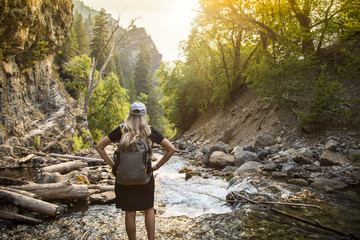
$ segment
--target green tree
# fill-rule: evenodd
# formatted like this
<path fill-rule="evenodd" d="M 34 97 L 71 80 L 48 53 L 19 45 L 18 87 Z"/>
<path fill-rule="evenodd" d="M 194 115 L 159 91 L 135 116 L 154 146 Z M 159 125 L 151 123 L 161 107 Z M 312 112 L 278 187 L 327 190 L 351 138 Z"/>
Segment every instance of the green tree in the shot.
<path fill-rule="evenodd" d="M 88 72 L 90 71 L 91 67 L 91 59 L 85 54 L 84 53 L 81 57 L 77 56 L 71 61 L 64 66 L 64 80 L 65 86 L 67 90 L 74 99 L 78 100 L 81 95 L 84 91 L 87 86 L 88 78 Z"/>
<path fill-rule="evenodd" d="M 143 93 L 147 95 L 149 95 L 152 85 L 150 71 L 150 55 L 145 43 L 142 43 L 140 47 L 140 53 L 139 53 L 136 65 L 134 80 L 135 95 L 137 96 L 141 93 Z"/>
<path fill-rule="evenodd" d="M 106 43 L 109 37 L 109 21 L 107 20 L 107 16 L 105 10 L 101 9 L 98 15 L 95 16 L 95 22 L 93 30 L 93 34 L 94 36 L 90 44 L 91 52 L 90 57 L 98 59 L 97 71 L 98 70 L 100 70 L 101 66 L 103 66 L 108 55 L 109 55 L 109 51 L 110 51 L 108 46 Z"/>
<path fill-rule="evenodd" d="M 85 53 L 85 54 L 90 55 L 90 42 L 88 34 L 86 31 L 86 30 L 82 15 L 78 12 L 76 12 L 74 21 L 73 26 L 74 29 L 77 37 L 78 50 L 78 54 L 81 55 Z"/>
<path fill-rule="evenodd" d="M 103 136 L 107 134 L 118 125 L 119 125 L 128 114 L 129 109 L 130 105 L 128 96 L 125 89 L 120 86 L 117 77 L 114 73 L 110 73 L 104 80 L 101 80 L 97 88 L 93 92 L 93 97 L 91 98 L 89 110 L 88 117 L 89 128 L 95 141 L 100 140 Z"/>
<path fill-rule="evenodd" d="M 59 49 L 55 57 L 54 61 L 60 68 L 60 74 L 62 71 L 63 65 L 70 61 L 73 58 L 78 55 L 78 50 L 77 37 L 75 32 L 73 28 L 72 27 L 65 41 L 61 47 Z"/>

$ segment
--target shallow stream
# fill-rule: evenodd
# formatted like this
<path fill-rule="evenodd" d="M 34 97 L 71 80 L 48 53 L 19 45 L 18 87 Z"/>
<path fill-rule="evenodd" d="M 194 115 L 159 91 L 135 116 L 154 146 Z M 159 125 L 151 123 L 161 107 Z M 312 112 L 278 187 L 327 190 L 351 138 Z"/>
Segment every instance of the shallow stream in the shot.
<path fill-rule="evenodd" d="M 306 199 L 306 204 L 313 204 L 321 207 L 321 209 L 304 207 L 271 206 L 275 208 L 303 218 L 329 226 L 343 232 L 351 233 L 360 238 L 360 196 L 356 189 L 334 194 L 324 194 L 282 183 L 277 183 L 270 180 L 265 183 L 258 179 L 246 179 L 228 189 L 228 182 L 217 177 L 209 178 L 195 177 L 185 180 L 185 174 L 177 173 L 181 168 L 189 164 L 187 159 L 175 156 L 156 173 L 156 190 L 155 197 L 156 219 L 156 239 L 352 239 L 321 229 L 278 214 L 256 205 L 247 203 L 240 203 L 230 206 L 223 201 L 228 193 L 235 190 L 245 194 L 260 194 L 280 200 L 298 198 L 299 203 Z M 0 239 L 127 239 L 124 224 L 124 214 L 113 205 L 98 205 L 88 206 L 84 203 L 80 203 L 63 215 L 55 219 L 50 219 L 41 224 L 35 226 L 25 225 L 19 225 L 11 229 L 1 229 Z M 137 233 L 138 239 L 147 239 L 143 214 L 139 212 L 137 218 Z"/>

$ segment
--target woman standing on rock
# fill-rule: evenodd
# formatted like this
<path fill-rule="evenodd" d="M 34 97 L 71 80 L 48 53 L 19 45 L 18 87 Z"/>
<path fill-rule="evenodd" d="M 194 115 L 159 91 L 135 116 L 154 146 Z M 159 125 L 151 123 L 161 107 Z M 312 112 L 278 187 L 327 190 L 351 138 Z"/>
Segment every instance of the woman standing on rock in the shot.
<path fill-rule="evenodd" d="M 166 152 L 165 154 L 156 165 L 152 166 L 152 171 L 158 170 L 162 165 L 166 163 L 175 151 L 174 146 L 157 131 L 146 122 L 146 109 L 144 103 L 136 102 L 130 106 L 130 115 L 125 119 L 122 133 L 120 126 L 112 131 L 105 137 L 99 141 L 95 148 L 106 163 L 113 167 L 114 163 L 104 149 L 108 145 L 112 142 L 117 142 L 121 139 L 119 144 L 122 146 L 129 147 L 134 144 L 135 145 L 140 140 L 155 142 L 165 148 Z M 127 235 L 130 240 L 136 239 L 136 211 L 144 211 L 145 217 L 145 224 L 148 236 L 148 239 L 155 239 L 155 225 L 154 202 L 154 178 L 152 172 L 151 175 L 150 182 L 143 185 L 124 185 L 115 183 L 116 207 L 125 211 L 125 223 Z"/>

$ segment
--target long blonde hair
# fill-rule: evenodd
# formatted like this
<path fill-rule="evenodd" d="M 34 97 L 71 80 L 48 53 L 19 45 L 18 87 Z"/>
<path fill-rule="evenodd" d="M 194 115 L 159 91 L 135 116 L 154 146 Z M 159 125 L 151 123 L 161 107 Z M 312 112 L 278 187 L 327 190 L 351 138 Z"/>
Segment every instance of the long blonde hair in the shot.
<path fill-rule="evenodd" d="M 130 114 L 124 121 L 124 130 L 119 144 L 120 146 L 120 150 L 124 152 L 129 152 L 134 150 L 131 146 L 135 145 L 137 149 L 137 142 L 142 139 L 142 140 L 146 141 L 151 150 L 151 147 L 152 143 L 149 137 L 151 133 L 151 129 L 146 120 L 146 116 L 138 116 L 132 115 Z"/>

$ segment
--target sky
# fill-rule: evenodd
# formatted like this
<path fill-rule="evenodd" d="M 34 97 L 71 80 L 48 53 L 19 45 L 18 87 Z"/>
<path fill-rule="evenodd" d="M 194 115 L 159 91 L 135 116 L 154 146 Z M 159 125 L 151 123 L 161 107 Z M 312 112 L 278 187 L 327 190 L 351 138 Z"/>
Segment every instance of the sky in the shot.
<path fill-rule="evenodd" d="M 158 50 L 163 56 L 163 61 L 173 61 L 179 59 L 179 49 L 178 49 L 180 41 L 186 40 L 191 30 L 191 23 L 196 14 L 199 7 L 198 0 L 82 0 L 84 4 L 96 10 L 104 8 L 106 12 L 111 14 L 114 19 L 118 19 L 120 15 L 120 25 L 125 28 L 129 25 L 131 19 L 141 17 L 134 23 L 138 27 L 144 27 L 148 35 L 150 35 L 154 42 Z"/>

